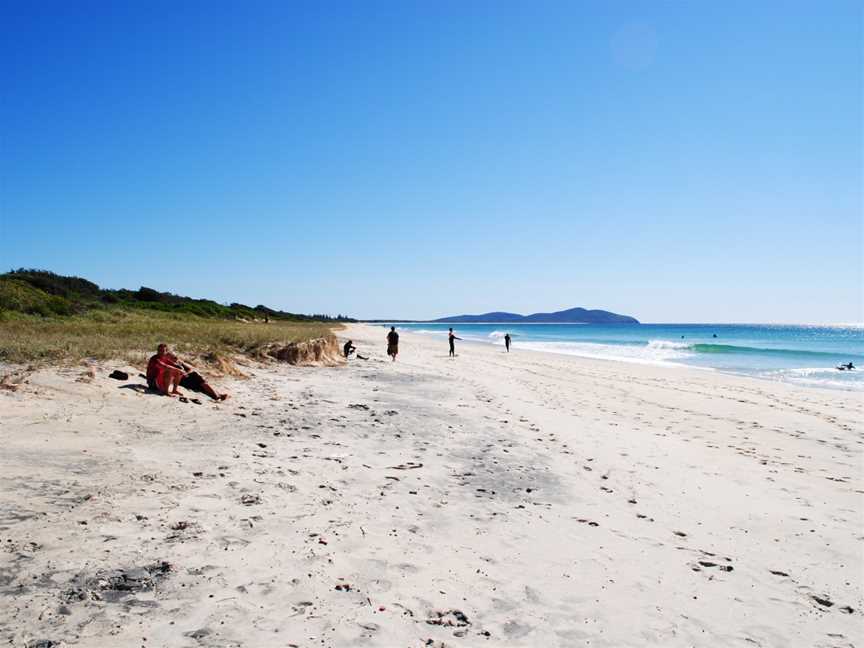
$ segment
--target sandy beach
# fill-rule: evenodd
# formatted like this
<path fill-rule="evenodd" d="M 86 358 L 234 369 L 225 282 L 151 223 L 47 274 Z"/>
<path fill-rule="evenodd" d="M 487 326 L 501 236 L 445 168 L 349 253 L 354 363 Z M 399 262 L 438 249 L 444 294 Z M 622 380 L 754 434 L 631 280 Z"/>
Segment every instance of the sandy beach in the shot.
<path fill-rule="evenodd" d="M 213 647 L 370 646 L 384 647 L 861 646 L 864 642 L 864 482 L 862 464 L 864 402 L 854 393 L 805 388 L 700 370 L 617 363 L 461 342 L 456 359 L 448 359 L 446 340 L 404 332 L 397 363 L 386 359 L 384 328 L 353 324 L 338 333 L 370 358 L 328 368 L 275 364 L 242 366 L 249 378 L 216 380 L 233 397 L 224 403 L 193 404 L 145 393 L 140 378 L 118 383 L 107 375 L 120 364 L 99 365 L 93 378 L 81 367 L 38 370 L 16 391 L 0 391 L 0 645 L 36 647 Z"/>

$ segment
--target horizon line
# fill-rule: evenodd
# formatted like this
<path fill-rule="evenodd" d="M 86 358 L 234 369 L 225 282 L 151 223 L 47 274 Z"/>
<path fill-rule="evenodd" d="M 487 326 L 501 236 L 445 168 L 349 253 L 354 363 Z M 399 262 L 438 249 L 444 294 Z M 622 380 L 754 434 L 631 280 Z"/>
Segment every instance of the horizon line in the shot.
<path fill-rule="evenodd" d="M 386 318 L 354 318 L 359 323 L 388 323 L 452 324 L 468 325 L 489 324 L 552 325 L 568 324 L 613 326 L 630 325 L 703 325 L 728 326 L 753 326 L 757 325 L 790 326 L 850 327 L 848 328 L 864 327 L 864 321 L 856 322 L 730 322 L 665 321 L 645 322 L 639 321 L 635 324 L 631 322 L 607 322 L 603 323 L 581 322 L 524 322 L 516 321 L 460 322 L 433 320 Z"/>

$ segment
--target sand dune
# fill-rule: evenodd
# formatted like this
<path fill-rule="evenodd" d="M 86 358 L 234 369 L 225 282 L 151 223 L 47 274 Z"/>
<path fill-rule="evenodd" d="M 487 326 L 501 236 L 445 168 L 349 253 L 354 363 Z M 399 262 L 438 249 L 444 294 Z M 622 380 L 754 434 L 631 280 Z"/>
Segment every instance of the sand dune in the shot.
<path fill-rule="evenodd" d="M 370 359 L 335 368 L 248 366 L 249 379 L 221 382 L 235 396 L 226 403 L 198 405 L 143 393 L 138 379 L 125 384 L 106 378 L 113 365 L 98 368 L 95 378 L 78 381 L 82 368 L 38 371 L 17 391 L 0 389 L 0 644 L 18 646 L 465 646 L 859 646 L 864 643 L 862 409 L 860 396 L 690 370 L 651 367 L 462 344 L 457 359 L 447 359 L 446 341 L 403 333 L 398 363 L 385 359 L 384 329 L 357 325 L 345 331 Z"/>

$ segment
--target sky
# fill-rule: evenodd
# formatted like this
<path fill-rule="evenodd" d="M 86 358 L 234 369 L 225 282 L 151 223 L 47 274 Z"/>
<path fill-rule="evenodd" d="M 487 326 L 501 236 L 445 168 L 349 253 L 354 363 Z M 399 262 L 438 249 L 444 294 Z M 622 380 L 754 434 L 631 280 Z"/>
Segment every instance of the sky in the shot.
<path fill-rule="evenodd" d="M 81 276 L 109 288 L 146 286 L 179 294 L 305 312 L 342 313 L 361 318 L 425 318 L 500 310 L 528 313 L 582 306 L 629 314 L 647 322 L 864 322 L 864 131 L 862 127 L 864 6 L 857 1 L 621 1 L 263 1 L 31 2 L 8 0 L 0 4 L 0 270 L 28 267 Z"/>

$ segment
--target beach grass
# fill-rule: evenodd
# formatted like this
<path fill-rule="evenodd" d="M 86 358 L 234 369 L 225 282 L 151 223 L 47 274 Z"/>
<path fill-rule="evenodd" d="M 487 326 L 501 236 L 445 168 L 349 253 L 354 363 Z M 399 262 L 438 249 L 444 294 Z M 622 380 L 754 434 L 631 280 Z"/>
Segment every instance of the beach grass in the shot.
<path fill-rule="evenodd" d="M 199 317 L 194 315 L 120 308 L 111 308 L 70 316 L 47 317 L 0 310 L 0 361 L 8 363 L 51 363 L 74 362 L 86 359 L 104 360 L 121 359 L 134 363 L 153 353 L 158 344 L 164 342 L 180 353 L 204 356 L 223 356 L 238 353 L 253 356 L 263 347 L 272 344 L 285 344 L 321 337 L 339 326 L 332 323 L 284 321 L 244 321 Z"/>

